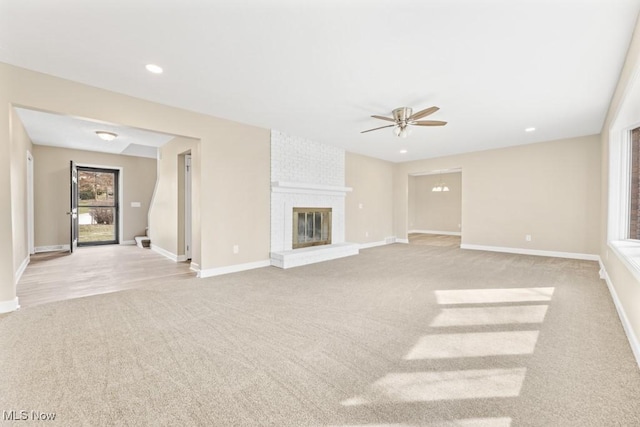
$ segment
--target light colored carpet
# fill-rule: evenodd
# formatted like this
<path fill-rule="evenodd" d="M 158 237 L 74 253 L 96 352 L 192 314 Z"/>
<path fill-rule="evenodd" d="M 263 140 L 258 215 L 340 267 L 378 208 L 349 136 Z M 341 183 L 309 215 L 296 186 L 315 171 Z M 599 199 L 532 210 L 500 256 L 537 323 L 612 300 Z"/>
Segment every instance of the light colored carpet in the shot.
<path fill-rule="evenodd" d="M 447 247 L 460 247 L 461 241 L 461 236 L 444 235 L 430 234 L 416 233 L 412 233 L 408 235 L 409 244 L 430 246 Z"/>
<path fill-rule="evenodd" d="M 189 279 L 132 290 L 42 305 L 0 317 L 0 409 L 56 412 L 56 425 L 112 425 L 297 426 L 314 425 L 369 426 L 377 425 L 534 426 L 640 426 L 640 375 L 604 282 L 598 278 L 598 265 L 594 262 L 468 251 L 452 248 L 395 244 L 362 251 L 359 256 L 288 270 L 267 268 L 209 279 Z"/>

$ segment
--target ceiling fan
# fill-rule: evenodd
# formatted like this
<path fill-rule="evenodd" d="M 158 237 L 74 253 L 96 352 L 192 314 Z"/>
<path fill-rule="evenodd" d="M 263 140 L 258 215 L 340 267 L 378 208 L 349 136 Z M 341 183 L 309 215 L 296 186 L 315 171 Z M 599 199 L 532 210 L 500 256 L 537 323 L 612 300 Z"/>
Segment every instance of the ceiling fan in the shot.
<path fill-rule="evenodd" d="M 392 112 L 393 118 L 376 115 L 372 115 L 371 117 L 382 120 L 393 122 L 392 124 L 371 129 L 360 132 L 365 133 L 381 129 L 393 127 L 395 135 L 399 137 L 407 137 L 409 133 L 409 126 L 444 126 L 448 122 L 432 120 L 418 120 L 436 112 L 440 109 L 434 106 L 414 113 L 413 112 L 412 108 L 406 107 L 395 108 Z"/>

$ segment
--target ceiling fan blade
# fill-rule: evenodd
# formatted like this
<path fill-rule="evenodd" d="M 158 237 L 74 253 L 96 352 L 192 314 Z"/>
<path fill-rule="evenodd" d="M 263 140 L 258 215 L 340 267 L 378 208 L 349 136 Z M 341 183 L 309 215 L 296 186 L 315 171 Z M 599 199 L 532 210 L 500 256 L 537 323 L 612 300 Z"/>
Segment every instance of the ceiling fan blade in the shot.
<path fill-rule="evenodd" d="M 409 120 L 416 120 L 427 116 L 434 113 L 439 110 L 439 107 L 437 107 L 433 106 L 433 107 L 428 108 L 415 113 L 411 115 L 408 119 Z"/>
<path fill-rule="evenodd" d="M 396 122 L 395 119 L 382 116 L 376 115 L 372 115 L 371 117 L 378 119 L 384 120 L 386 121 L 390 121 L 395 123 Z"/>
<path fill-rule="evenodd" d="M 386 128 L 397 126 L 395 124 L 393 125 L 389 125 L 380 127 L 367 130 L 361 132 L 361 133 L 365 133 L 381 129 Z"/>
<path fill-rule="evenodd" d="M 443 126 L 447 124 L 447 122 L 443 121 L 427 120 L 425 121 L 418 121 L 410 123 L 411 125 L 424 126 Z"/>

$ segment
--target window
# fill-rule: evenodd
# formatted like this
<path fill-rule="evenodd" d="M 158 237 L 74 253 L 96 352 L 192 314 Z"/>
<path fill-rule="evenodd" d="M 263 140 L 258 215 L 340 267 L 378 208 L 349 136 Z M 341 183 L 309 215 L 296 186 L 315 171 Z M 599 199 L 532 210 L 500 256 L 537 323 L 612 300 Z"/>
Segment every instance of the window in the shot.
<path fill-rule="evenodd" d="M 629 233 L 628 235 L 630 239 L 640 240 L 640 128 L 636 128 L 631 131 L 630 158 L 629 195 Z"/>

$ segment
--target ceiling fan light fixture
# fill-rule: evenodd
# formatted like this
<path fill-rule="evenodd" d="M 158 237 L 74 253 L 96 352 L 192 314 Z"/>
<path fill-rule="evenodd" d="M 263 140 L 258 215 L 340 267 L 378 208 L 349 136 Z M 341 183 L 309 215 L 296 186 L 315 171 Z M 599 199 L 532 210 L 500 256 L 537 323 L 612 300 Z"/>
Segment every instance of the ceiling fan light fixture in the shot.
<path fill-rule="evenodd" d="M 110 141 L 114 140 L 118 136 L 116 133 L 105 131 L 95 131 L 96 135 L 100 138 L 105 141 Z"/>
<path fill-rule="evenodd" d="M 442 187 L 439 185 L 432 187 L 432 192 L 439 192 L 443 191 Z"/>

